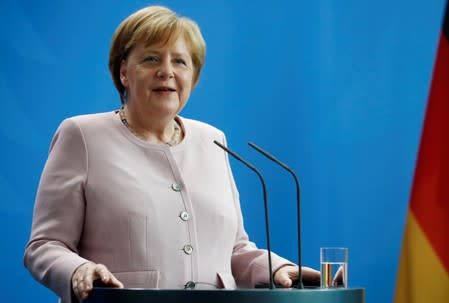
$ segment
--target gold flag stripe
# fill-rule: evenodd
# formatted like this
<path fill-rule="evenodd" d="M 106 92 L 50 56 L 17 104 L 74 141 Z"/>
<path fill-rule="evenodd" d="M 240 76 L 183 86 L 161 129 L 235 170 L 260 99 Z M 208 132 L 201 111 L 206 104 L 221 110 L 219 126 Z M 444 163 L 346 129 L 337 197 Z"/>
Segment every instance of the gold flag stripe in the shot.
<path fill-rule="evenodd" d="M 448 303 L 449 293 L 449 273 L 445 269 L 441 261 L 435 253 L 414 216 L 412 211 L 409 211 L 406 226 L 399 267 L 398 277 L 395 298 L 395 303 Z"/>

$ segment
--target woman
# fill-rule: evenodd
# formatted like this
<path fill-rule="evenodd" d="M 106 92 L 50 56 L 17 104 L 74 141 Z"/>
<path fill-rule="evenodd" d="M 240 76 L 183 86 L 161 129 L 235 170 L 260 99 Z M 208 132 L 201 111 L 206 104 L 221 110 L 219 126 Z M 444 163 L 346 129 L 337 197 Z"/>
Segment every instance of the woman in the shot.
<path fill-rule="evenodd" d="M 105 284 L 114 287 L 175 288 L 193 287 L 200 288 L 220 288 L 253 287 L 258 283 L 268 282 L 267 257 L 266 251 L 257 249 L 244 230 L 238 195 L 226 154 L 213 144 L 214 139 L 225 144 L 225 134 L 210 125 L 178 116 L 188 99 L 199 78 L 205 55 L 205 44 L 198 26 L 191 20 L 178 17 L 166 7 L 152 6 L 137 11 L 122 22 L 113 36 L 109 64 L 113 80 L 122 100 L 122 109 L 112 112 L 72 117 L 62 122 L 53 139 L 49 156 L 42 175 L 37 195 L 31 237 L 25 252 L 24 262 L 35 278 L 57 293 L 64 302 L 85 299 L 92 289 L 94 280 L 99 279 Z M 290 287 L 298 269 L 290 262 L 274 254 L 272 259 L 275 283 Z M 304 279 L 319 279 L 319 272 L 304 267 Z"/>

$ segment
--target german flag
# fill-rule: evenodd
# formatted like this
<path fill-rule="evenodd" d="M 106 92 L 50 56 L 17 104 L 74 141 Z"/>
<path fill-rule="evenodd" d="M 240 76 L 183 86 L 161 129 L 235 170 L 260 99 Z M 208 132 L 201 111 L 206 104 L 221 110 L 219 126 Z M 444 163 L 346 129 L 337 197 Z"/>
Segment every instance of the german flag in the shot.
<path fill-rule="evenodd" d="M 395 299 L 395 303 L 449 303 L 449 8 L 447 3 L 436 59 L 431 87 L 427 106 L 411 195 L 410 205 L 406 224 L 400 260 Z"/>

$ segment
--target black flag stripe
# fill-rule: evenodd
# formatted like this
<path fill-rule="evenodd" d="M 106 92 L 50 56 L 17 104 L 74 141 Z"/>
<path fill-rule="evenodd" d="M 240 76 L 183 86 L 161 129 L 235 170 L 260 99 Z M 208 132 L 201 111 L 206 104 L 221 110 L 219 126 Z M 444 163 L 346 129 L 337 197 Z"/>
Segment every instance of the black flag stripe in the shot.
<path fill-rule="evenodd" d="M 446 9 L 444 18 L 443 23 L 443 25 L 442 32 L 445 37 L 446 41 L 448 41 L 449 43 L 449 1 L 446 5 Z"/>

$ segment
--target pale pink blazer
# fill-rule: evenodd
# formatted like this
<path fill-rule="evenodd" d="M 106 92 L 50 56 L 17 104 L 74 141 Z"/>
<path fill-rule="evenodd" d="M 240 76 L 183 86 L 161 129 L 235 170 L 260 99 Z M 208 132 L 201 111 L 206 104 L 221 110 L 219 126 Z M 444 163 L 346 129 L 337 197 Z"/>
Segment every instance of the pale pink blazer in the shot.
<path fill-rule="evenodd" d="M 137 138 L 123 125 L 115 112 L 98 114 L 79 116 L 65 120 L 58 129 L 51 144 L 51 149 L 40 182 L 35 205 L 31 237 L 25 251 L 24 262 L 35 278 L 58 294 L 62 302 L 74 302 L 74 297 L 71 288 L 71 276 L 77 267 L 88 260 L 106 265 L 126 287 L 181 289 L 189 281 L 197 282 L 200 288 L 219 288 L 252 287 L 259 282 L 268 282 L 267 259 L 266 251 L 258 249 L 250 242 L 244 229 L 238 194 L 233 178 L 227 155 L 214 144 L 213 140 L 225 143 L 224 134 L 212 126 L 196 121 L 178 117 L 185 133 L 185 138 L 180 144 L 173 147 L 167 145 L 149 144 Z M 291 262 L 273 254 L 273 270 Z"/>

